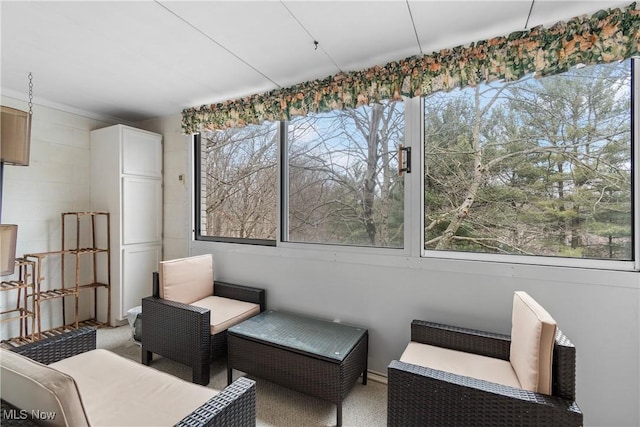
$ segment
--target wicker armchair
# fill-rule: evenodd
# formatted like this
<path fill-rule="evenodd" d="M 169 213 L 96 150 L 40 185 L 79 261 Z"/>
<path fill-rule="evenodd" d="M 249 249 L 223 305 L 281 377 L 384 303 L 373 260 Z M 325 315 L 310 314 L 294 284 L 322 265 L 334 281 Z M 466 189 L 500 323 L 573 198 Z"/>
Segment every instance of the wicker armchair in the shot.
<path fill-rule="evenodd" d="M 583 426 L 583 415 L 575 400 L 575 347 L 560 330 L 556 330 L 552 361 L 551 394 L 546 394 L 535 392 L 396 360 L 392 361 L 388 367 L 388 426 L 453 426 L 457 427 L 470 426 L 545 426 Z M 508 361 L 510 357 L 511 336 L 422 321 L 414 320 L 411 325 L 411 341 L 415 342 Z"/>
<path fill-rule="evenodd" d="M 153 276 L 153 296 L 142 299 L 142 364 L 150 365 L 154 353 L 193 367 L 193 383 L 207 385 L 210 380 L 210 365 L 213 360 L 227 354 L 227 333 L 226 328 L 245 319 L 240 317 L 225 321 L 221 330 L 214 331 L 212 309 L 180 301 L 171 300 L 168 295 L 163 295 L 163 285 L 168 279 L 155 272 Z M 261 312 L 265 310 L 266 306 L 264 289 L 233 284 L 213 280 L 213 261 L 210 255 L 168 261 L 160 264 L 160 274 L 167 266 L 193 269 L 202 267 L 209 272 L 204 273 L 208 281 L 205 285 L 212 296 L 256 304 Z"/>
<path fill-rule="evenodd" d="M 175 425 L 182 426 L 255 426 L 256 415 L 255 382 L 242 377 L 216 395 L 182 419 Z M 96 330 L 91 327 L 84 327 L 77 330 L 69 331 L 18 347 L 11 350 L 38 362 L 48 365 L 79 354 L 96 349 Z M 3 414 L 2 425 L 36 425 L 28 418 L 22 415 L 27 412 L 14 407 L 8 402 L 2 400 L 2 406 Z M 148 399 L 144 395 L 139 399 Z"/>

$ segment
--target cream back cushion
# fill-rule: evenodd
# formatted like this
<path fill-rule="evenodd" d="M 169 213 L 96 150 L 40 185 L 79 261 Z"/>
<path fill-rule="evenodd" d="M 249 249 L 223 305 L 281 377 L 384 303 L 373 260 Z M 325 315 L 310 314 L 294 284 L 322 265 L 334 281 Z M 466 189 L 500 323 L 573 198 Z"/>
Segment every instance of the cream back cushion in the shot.
<path fill-rule="evenodd" d="M 213 254 L 205 254 L 207 255 L 196 256 L 159 262 L 159 290 L 161 298 L 187 304 L 204 298 L 213 295 L 214 267 Z"/>
<path fill-rule="evenodd" d="M 515 292 L 513 302 L 511 339 L 510 356 L 510 361 L 523 389 L 544 394 L 551 394 L 553 348 L 556 334 L 556 322 L 545 309 L 525 292 Z"/>
<path fill-rule="evenodd" d="M 74 379 L 68 375 L 50 367 L 39 363 L 7 349 L 0 348 L 0 386 L 2 399 L 22 410 L 29 416 L 36 415 L 38 424 L 54 426 L 85 426 L 89 425 L 79 393 Z"/>

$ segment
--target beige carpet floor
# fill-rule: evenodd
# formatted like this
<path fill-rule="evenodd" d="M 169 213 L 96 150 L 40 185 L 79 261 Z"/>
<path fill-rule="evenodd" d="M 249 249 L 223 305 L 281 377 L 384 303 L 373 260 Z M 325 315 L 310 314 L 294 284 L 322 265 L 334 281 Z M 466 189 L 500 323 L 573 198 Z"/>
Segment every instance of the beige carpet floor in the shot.
<path fill-rule="evenodd" d="M 250 377 L 257 381 L 257 427 L 295 427 L 336 426 L 336 408 L 333 404 L 280 386 L 259 378 Z M 343 402 L 343 427 L 373 427 L 386 425 L 387 385 L 370 379 L 365 387 L 359 380 Z M 98 348 L 105 348 L 140 363 L 141 353 L 140 346 L 132 340 L 131 329 L 127 326 L 98 329 L 97 342 Z M 151 367 L 189 381 L 191 380 L 191 371 L 189 367 L 155 355 Z M 211 381 L 207 387 L 219 389 L 226 387 L 226 361 L 222 359 L 213 362 L 211 369 Z M 234 372 L 234 378 L 242 373 Z"/>

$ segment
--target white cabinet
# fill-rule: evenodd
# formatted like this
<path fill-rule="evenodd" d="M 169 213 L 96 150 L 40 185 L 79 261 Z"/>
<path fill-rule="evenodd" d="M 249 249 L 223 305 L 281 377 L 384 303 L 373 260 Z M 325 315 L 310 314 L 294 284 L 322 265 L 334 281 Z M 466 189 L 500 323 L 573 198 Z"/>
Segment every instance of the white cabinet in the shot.
<path fill-rule="evenodd" d="M 152 285 L 151 276 L 152 272 L 157 271 L 159 263 L 161 259 L 161 246 L 157 245 L 136 245 L 124 245 L 122 251 L 122 275 L 123 283 L 136 284 L 141 284 L 138 286 L 127 286 L 122 295 L 122 304 L 123 310 L 122 315 L 126 316 L 128 309 L 141 305 L 141 299 L 152 294 Z"/>
<path fill-rule="evenodd" d="M 110 244 L 111 248 L 111 274 L 112 324 L 125 320 L 129 309 L 141 304 L 141 299 L 152 294 L 152 272 L 157 270 L 162 254 L 162 140 L 161 135 L 122 125 L 116 125 L 91 132 L 91 209 L 111 212 Z"/>
<path fill-rule="evenodd" d="M 162 188 L 160 179 L 126 175 L 122 179 L 122 221 L 122 243 L 126 245 L 141 243 L 160 242 L 162 238 Z M 147 207 L 160 206 L 161 209 L 152 211 Z"/>

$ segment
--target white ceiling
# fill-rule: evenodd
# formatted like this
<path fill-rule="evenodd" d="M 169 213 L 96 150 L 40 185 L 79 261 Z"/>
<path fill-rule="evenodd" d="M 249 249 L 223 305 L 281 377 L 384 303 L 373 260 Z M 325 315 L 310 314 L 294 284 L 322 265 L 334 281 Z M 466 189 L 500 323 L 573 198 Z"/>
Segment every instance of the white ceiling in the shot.
<path fill-rule="evenodd" d="M 184 108 L 236 98 L 327 76 L 343 71 L 353 71 L 420 54 L 484 39 L 539 25 L 549 26 L 558 21 L 612 7 L 624 6 L 631 2 L 605 1 L 518 0 L 512 1 L 431 1 L 421 0 L 367 1 L 20 1 L 1 0 L 1 87 L 3 95 L 27 100 L 28 73 L 32 71 L 34 103 L 77 110 L 130 123 L 151 118 L 177 114 Z"/>

